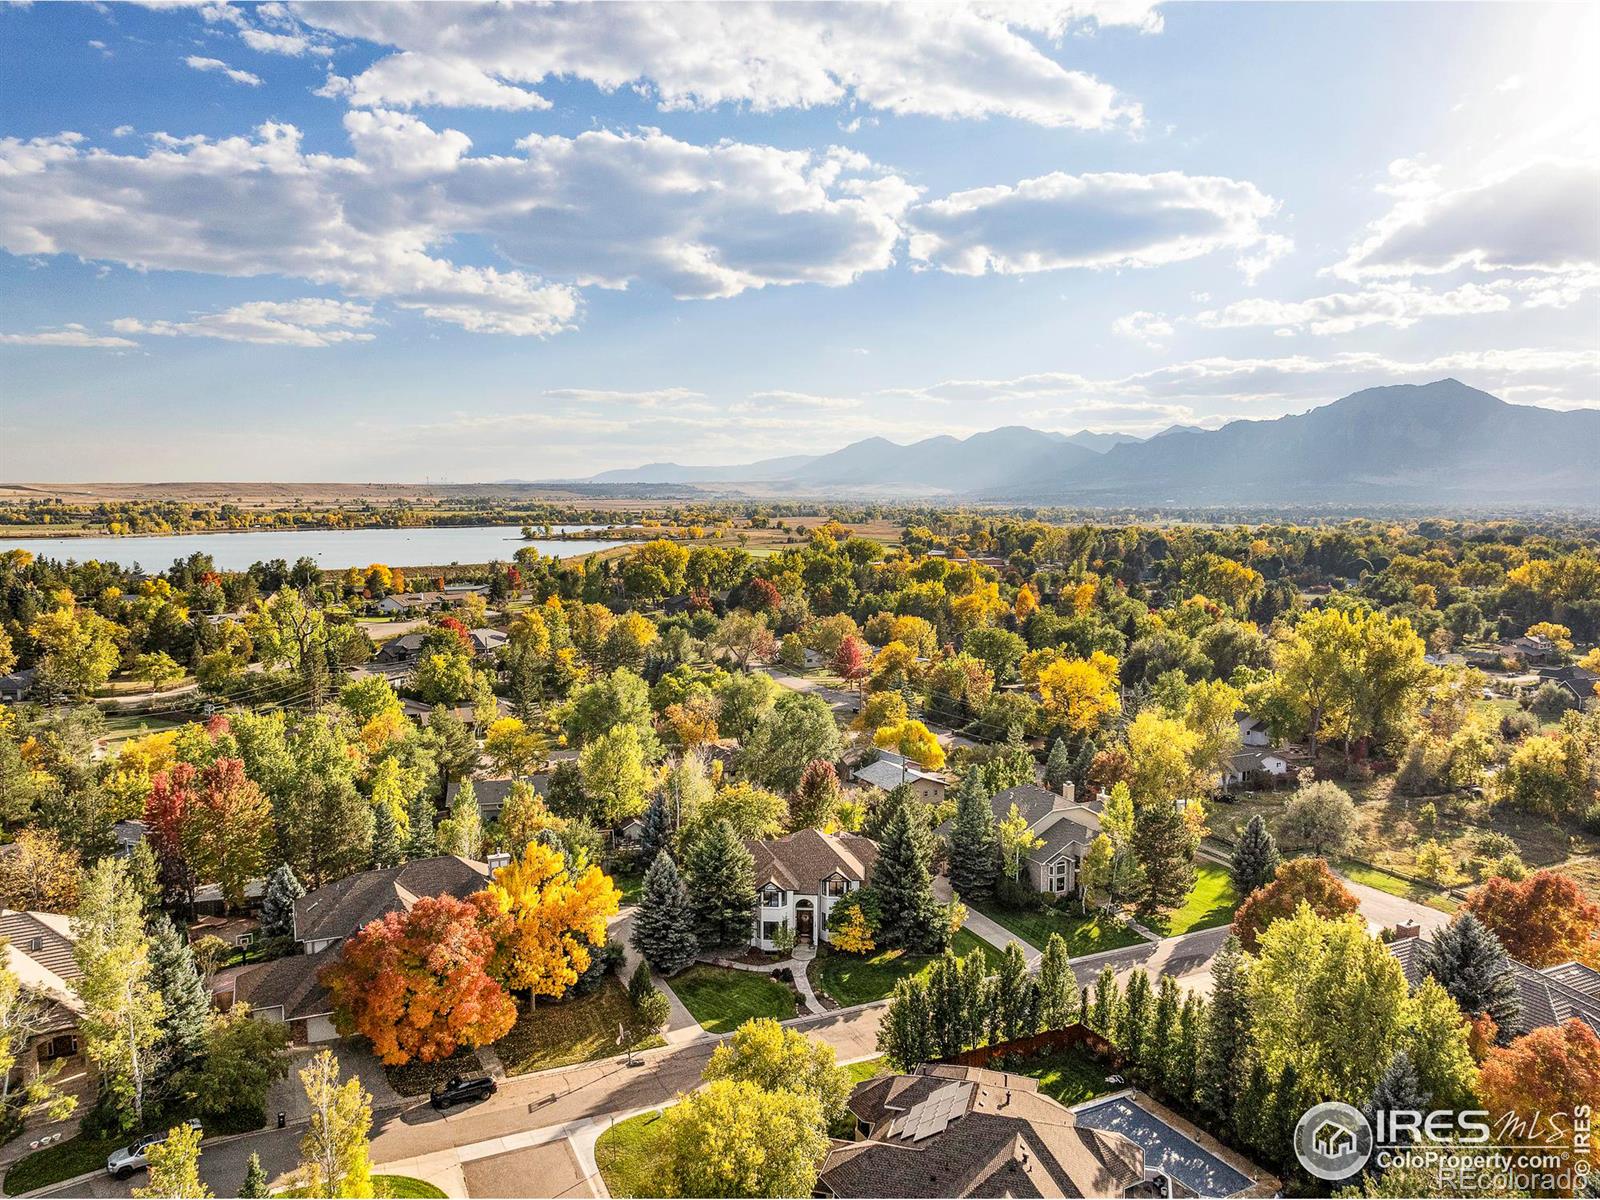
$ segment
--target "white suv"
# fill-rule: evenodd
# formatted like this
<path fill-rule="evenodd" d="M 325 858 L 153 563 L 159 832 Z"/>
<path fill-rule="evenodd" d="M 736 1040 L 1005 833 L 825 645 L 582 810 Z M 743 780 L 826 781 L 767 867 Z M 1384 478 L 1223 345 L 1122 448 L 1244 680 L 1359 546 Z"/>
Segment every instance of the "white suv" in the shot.
<path fill-rule="evenodd" d="M 120 1181 L 129 1178 L 134 1172 L 147 1167 L 147 1154 L 150 1147 L 164 1141 L 167 1135 L 163 1132 L 141 1136 L 129 1145 L 113 1152 L 107 1159 L 106 1172 Z M 201 1121 L 193 1117 L 185 1123 L 197 1132 L 202 1130 Z"/>

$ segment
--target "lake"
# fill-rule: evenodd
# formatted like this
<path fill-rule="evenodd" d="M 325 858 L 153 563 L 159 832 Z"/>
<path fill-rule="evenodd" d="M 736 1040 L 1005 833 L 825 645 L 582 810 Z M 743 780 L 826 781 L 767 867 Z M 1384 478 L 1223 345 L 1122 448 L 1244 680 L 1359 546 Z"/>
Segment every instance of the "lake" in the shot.
<path fill-rule="evenodd" d="M 167 570 L 175 560 L 197 553 L 210 554 L 218 571 L 241 571 L 258 562 L 282 559 L 291 564 L 304 555 L 330 570 L 381 563 L 394 567 L 442 566 L 510 560 L 519 548 L 536 547 L 541 554 L 567 558 L 618 545 L 617 541 L 586 539 L 524 541 L 518 525 L 323 530 L 311 529 L 116 537 L 106 536 L 35 538 L 0 537 L 0 552 L 20 548 L 42 557 L 64 560 L 113 562 L 153 573 Z M 582 532 L 602 526 L 552 526 L 555 532 Z"/>

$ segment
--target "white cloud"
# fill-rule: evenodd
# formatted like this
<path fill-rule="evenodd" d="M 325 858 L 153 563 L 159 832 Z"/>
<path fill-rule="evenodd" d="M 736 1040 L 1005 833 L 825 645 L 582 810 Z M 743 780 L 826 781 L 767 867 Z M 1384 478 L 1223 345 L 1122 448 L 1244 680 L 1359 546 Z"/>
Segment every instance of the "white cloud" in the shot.
<path fill-rule="evenodd" d="M 372 340 L 374 334 L 362 331 L 374 323 L 371 306 L 319 298 L 281 302 L 254 301 L 185 321 L 147 321 L 135 318 L 120 318 L 111 324 L 118 333 L 178 337 L 199 337 L 263 345 L 323 347 L 343 342 Z"/>
<path fill-rule="evenodd" d="M 1125 315 L 1114 322 L 1112 328 L 1117 335 L 1155 345 L 1174 335 L 1174 325 L 1166 315 L 1143 310 L 1139 310 Z"/>
<path fill-rule="evenodd" d="M 1148 267 L 1186 260 L 1220 250 L 1244 251 L 1265 246 L 1271 237 L 1261 224 L 1277 210 L 1277 203 L 1249 182 L 1172 172 L 1144 175 L 1121 173 L 1070 175 L 1058 172 L 1010 186 L 1001 185 L 960 192 L 910 209 L 910 257 L 956 274 L 1021 274 L 1064 268 Z"/>
<path fill-rule="evenodd" d="M 250 72 L 232 67 L 221 60 L 214 58 L 192 55 L 185 58 L 185 63 L 194 70 L 205 72 L 221 72 L 236 83 L 257 87 L 262 85 L 261 78 Z"/>
<path fill-rule="evenodd" d="M 315 41 L 301 33 L 275 33 L 260 29 L 248 28 L 240 31 L 239 36 L 250 48 L 262 53 L 270 53 L 294 57 L 308 54 L 325 57 L 332 54 L 331 48 Z"/>
<path fill-rule="evenodd" d="M 308 26 L 398 50 L 358 75 L 333 85 L 354 104 L 397 107 L 436 103 L 522 110 L 548 103 L 528 89 L 554 77 L 582 79 L 607 92 L 632 86 L 654 97 L 663 109 L 697 109 L 737 103 L 759 112 L 854 102 L 883 111 L 948 118 L 1005 116 L 1049 126 L 1096 128 L 1140 122 L 1139 108 L 1103 81 L 1063 65 L 1041 50 L 1027 34 L 1059 38 L 1076 29 L 1120 24 L 1152 32 L 1161 28 L 1152 4 L 1133 0 L 1118 4 L 721 4 L 614 2 L 602 5 L 424 5 L 300 3 L 293 13 Z"/>
<path fill-rule="evenodd" d="M 93 334 L 81 324 L 71 323 L 56 329 L 40 330 L 29 333 L 0 333 L 0 345 L 72 348 L 136 348 L 137 343 L 122 337 Z"/>
<path fill-rule="evenodd" d="M 1600 267 L 1600 162 L 1542 158 L 1484 182 L 1451 189 L 1440 184 L 1437 176 L 1404 159 L 1390 166 L 1398 185 L 1387 189 L 1401 198 L 1392 210 L 1371 225 L 1366 235 L 1331 272 L 1347 279 L 1395 278 L 1439 274 L 1465 269 L 1486 272 L 1512 270 L 1554 273 Z"/>
<path fill-rule="evenodd" d="M 1353 292 L 1334 293 L 1297 301 L 1248 298 L 1215 310 L 1201 311 L 1193 322 L 1204 328 L 1278 327 L 1320 334 L 1340 334 L 1379 324 L 1404 329 L 1424 318 L 1502 312 L 1512 308 L 1512 300 L 1494 285 L 1466 284 L 1447 292 L 1436 292 L 1402 283 Z"/>

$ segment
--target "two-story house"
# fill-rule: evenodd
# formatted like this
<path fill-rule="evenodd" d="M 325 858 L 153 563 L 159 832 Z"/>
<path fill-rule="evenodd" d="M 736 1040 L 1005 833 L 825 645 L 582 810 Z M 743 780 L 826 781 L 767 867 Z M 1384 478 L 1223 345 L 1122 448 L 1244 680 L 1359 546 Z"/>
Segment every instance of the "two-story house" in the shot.
<path fill-rule="evenodd" d="M 854 834 L 825 834 L 813 829 L 804 829 L 779 839 L 751 840 L 747 844 L 755 860 L 757 914 L 752 933 L 752 945 L 763 950 L 774 950 L 773 937 L 785 924 L 795 932 L 797 946 L 814 946 L 829 939 L 827 921 L 834 904 L 841 898 L 869 883 L 879 850 L 873 840 Z"/>
<path fill-rule="evenodd" d="M 1034 890 L 1057 895 L 1074 893 L 1078 886 L 1078 869 L 1089 846 L 1101 831 L 1098 811 L 1089 804 L 1075 802 L 1073 786 L 1069 781 L 1058 794 L 1036 784 L 1024 784 L 999 792 L 990 799 L 996 821 L 1007 819 L 1014 804 L 1040 844 L 1027 852 L 1023 865 L 1023 874 Z"/>

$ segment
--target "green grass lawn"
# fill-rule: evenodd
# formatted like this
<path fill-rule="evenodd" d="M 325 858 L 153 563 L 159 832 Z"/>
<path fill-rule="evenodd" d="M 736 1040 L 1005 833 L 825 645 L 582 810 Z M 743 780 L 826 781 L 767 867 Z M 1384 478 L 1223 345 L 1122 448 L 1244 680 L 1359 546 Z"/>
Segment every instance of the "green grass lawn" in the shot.
<path fill-rule="evenodd" d="M 610 1195 L 617 1198 L 646 1197 L 658 1195 L 660 1191 L 654 1165 L 659 1156 L 657 1142 L 661 1134 L 660 1125 L 662 1113 L 658 1111 L 639 1115 L 617 1123 L 600 1135 L 595 1146 L 595 1160 Z"/>
<path fill-rule="evenodd" d="M 888 1068 L 882 1055 L 846 1065 L 842 1068 L 846 1073 L 852 1086 L 884 1074 L 888 1072 Z"/>
<path fill-rule="evenodd" d="M 80 1134 L 25 1156 L 6 1172 L 4 1180 L 4 1194 L 12 1196 L 51 1185 L 93 1171 L 102 1170 L 110 1153 L 133 1140 L 133 1134 L 100 1139 L 88 1138 Z"/>
<path fill-rule="evenodd" d="M 395 1200 L 441 1200 L 448 1196 L 446 1192 L 434 1185 L 423 1180 L 408 1176 L 392 1175 L 373 1175 L 372 1180 L 375 1195 L 382 1197 L 389 1197 Z"/>
<path fill-rule="evenodd" d="M 621 893 L 620 905 L 625 906 L 638 903 L 642 891 L 643 877 L 642 873 L 618 870 L 610 873 L 611 880 Z"/>
<path fill-rule="evenodd" d="M 1388 873 L 1380 869 L 1346 860 L 1341 860 L 1334 865 L 1337 871 L 1352 881 L 1450 913 L 1456 912 L 1460 902 L 1445 892 Z"/>
<path fill-rule="evenodd" d="M 623 1054 L 616 1042 L 618 1024 L 628 1016 L 631 1004 L 621 983 L 609 977 L 596 991 L 582 997 L 557 1003 L 541 1001 L 529 1009 L 521 1007 L 517 1022 L 506 1036 L 493 1046 L 510 1076 Z M 639 1049 L 662 1045 L 663 1039 L 656 1037 Z"/>
<path fill-rule="evenodd" d="M 1016 1070 L 1039 1080 L 1039 1091 L 1067 1106 L 1079 1104 L 1117 1089 L 1104 1081 L 1112 1069 L 1079 1048 L 1070 1048 L 1025 1061 Z"/>
<path fill-rule="evenodd" d="M 920 976 L 930 969 L 935 956 L 907 954 L 897 949 L 879 951 L 864 957 L 838 952 L 823 946 L 807 972 L 813 988 L 830 996 L 844 1008 L 889 997 L 900 978 Z M 998 967 L 1003 953 L 966 929 L 958 930 L 951 948 L 962 957 L 974 951 L 982 953 L 991 967 Z"/>
<path fill-rule="evenodd" d="M 1171 936 L 1230 923 L 1240 902 L 1226 868 L 1219 864 L 1201 859 L 1196 861 L 1196 883 L 1185 904 L 1162 920 L 1148 922 L 1148 927 L 1156 932 Z"/>
<path fill-rule="evenodd" d="M 786 1020 L 796 1016 L 796 1005 L 791 991 L 765 974 L 697 963 L 678 976 L 668 981 L 671 988 L 699 1023 L 712 1033 L 729 1033 L 748 1020 L 763 1017 Z"/>
<path fill-rule="evenodd" d="M 975 908 L 1041 952 L 1051 933 L 1059 933 L 1065 939 L 1071 958 L 1141 944 L 1145 939 L 1123 923 L 1103 914 L 1083 915 L 1069 909 L 1048 908 L 1041 912 L 1028 912 L 1002 908 L 992 902 Z"/>

